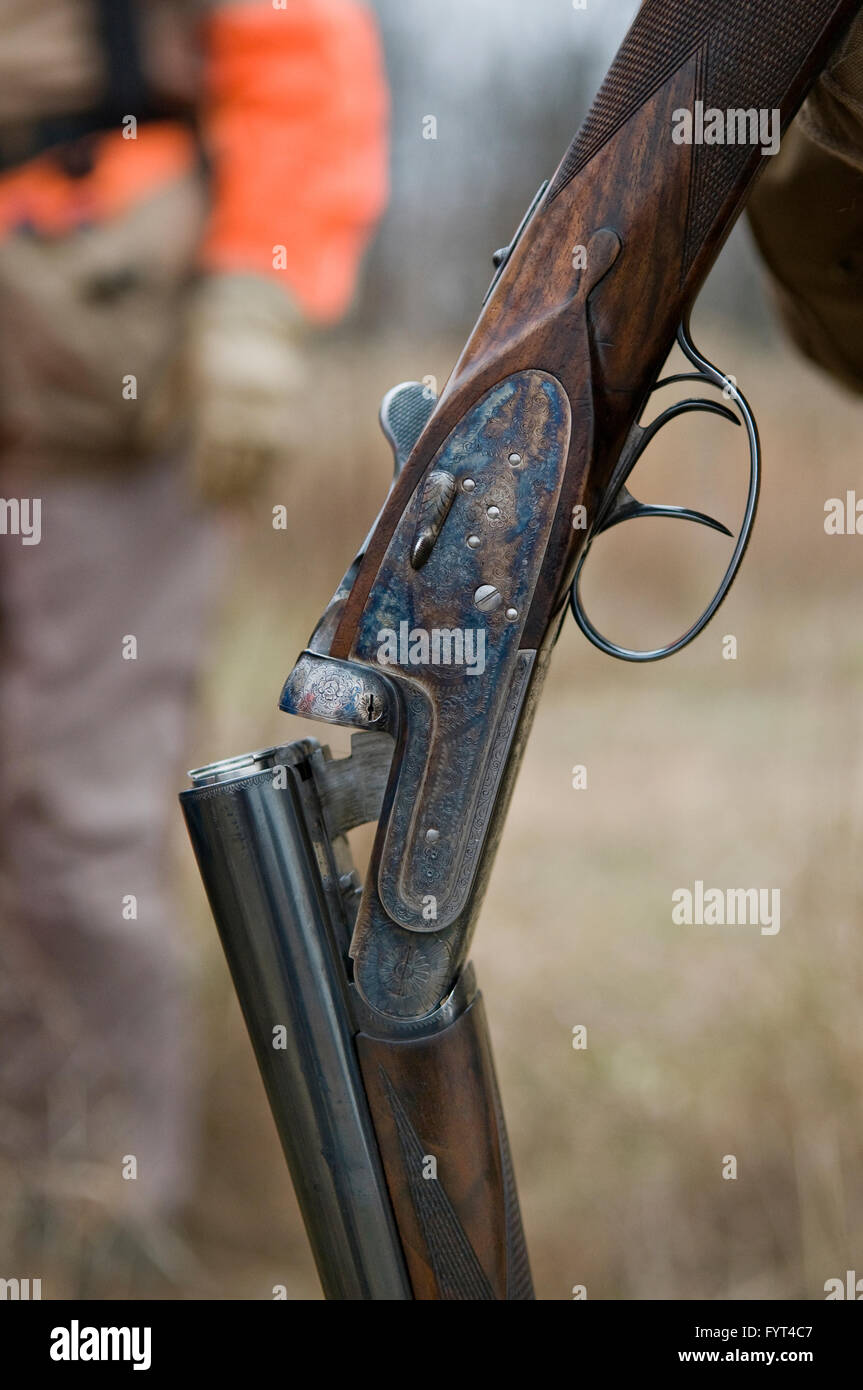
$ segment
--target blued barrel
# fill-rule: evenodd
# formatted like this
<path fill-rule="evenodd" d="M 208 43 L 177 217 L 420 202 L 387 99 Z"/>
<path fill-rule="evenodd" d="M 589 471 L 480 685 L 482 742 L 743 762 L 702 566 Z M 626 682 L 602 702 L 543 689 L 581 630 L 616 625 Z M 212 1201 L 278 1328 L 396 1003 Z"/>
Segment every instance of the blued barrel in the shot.
<path fill-rule="evenodd" d="M 189 833 L 286 1156 L 326 1297 L 339 1300 L 400 1300 L 412 1298 L 355 1051 L 346 1003 L 347 982 L 332 888 L 338 884 L 307 759 L 318 746 L 309 740 L 204 768 L 192 774 L 195 786 L 180 797 Z"/>

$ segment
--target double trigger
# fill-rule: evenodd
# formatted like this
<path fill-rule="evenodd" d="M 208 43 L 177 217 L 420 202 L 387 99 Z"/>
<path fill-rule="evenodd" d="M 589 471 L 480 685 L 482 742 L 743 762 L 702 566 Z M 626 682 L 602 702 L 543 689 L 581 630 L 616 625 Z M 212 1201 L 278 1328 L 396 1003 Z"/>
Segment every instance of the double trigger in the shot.
<path fill-rule="evenodd" d="M 649 662 L 669 657 L 690 643 L 708 624 L 729 591 L 744 555 L 756 513 L 760 482 L 760 449 L 757 428 L 749 406 L 731 378 L 724 375 L 695 349 L 685 325 L 681 324 L 677 336 L 678 346 L 697 370 L 668 376 L 658 381 L 653 391 L 682 382 L 695 382 L 721 389 L 725 399 L 732 402 L 737 412 L 707 397 L 690 398 L 671 405 L 645 428 L 635 423 L 601 502 L 589 538 L 580 557 L 571 589 L 570 604 L 577 624 L 587 638 L 608 655 L 634 662 Z M 625 521 L 646 517 L 678 519 L 708 527 L 733 539 L 733 534 L 724 524 L 705 513 L 684 507 L 642 503 L 632 496 L 625 484 L 637 463 L 660 430 L 674 418 L 695 411 L 714 414 L 746 429 L 750 456 L 750 478 L 743 520 L 732 556 L 714 597 L 696 622 L 675 641 L 660 648 L 645 651 L 620 647 L 601 634 L 587 617 L 580 595 L 581 574 L 593 541 L 604 532 Z"/>

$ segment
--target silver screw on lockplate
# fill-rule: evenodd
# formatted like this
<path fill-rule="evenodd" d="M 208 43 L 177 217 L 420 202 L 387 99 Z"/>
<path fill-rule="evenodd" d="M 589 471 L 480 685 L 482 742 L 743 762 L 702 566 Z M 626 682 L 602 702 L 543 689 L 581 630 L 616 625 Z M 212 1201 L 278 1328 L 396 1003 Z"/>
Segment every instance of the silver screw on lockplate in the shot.
<path fill-rule="evenodd" d="M 425 837 L 427 842 L 432 844 L 438 841 L 440 837 L 440 833 L 435 827 L 427 829 Z"/>
<path fill-rule="evenodd" d="M 491 612 L 497 609 L 502 602 L 502 597 L 494 585 L 486 584 L 480 586 L 474 593 L 474 602 L 479 610 L 485 612 Z"/>

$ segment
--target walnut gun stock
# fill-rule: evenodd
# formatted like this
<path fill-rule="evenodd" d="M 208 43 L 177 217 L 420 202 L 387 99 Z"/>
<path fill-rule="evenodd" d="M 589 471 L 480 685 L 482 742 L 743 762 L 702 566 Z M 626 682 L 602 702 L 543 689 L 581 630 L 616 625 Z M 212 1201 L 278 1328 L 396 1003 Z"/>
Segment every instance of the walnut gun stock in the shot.
<path fill-rule="evenodd" d="M 503 253 L 476 326 L 439 400 L 412 382 L 386 396 L 381 420 L 396 457 L 396 479 L 375 525 L 284 686 L 282 710 L 356 729 L 353 756 L 339 763 L 310 743 L 203 770 L 184 801 L 197 852 L 289 1158 L 326 1290 L 331 1298 L 524 1299 L 533 1295 L 485 1017 L 466 957 L 525 740 L 568 600 L 585 635 L 609 653 L 639 662 L 669 656 L 697 635 L 722 601 L 743 557 L 758 502 L 759 440 L 751 413 L 736 384 L 697 352 L 687 328 L 691 308 L 765 158 L 765 131 L 774 120 L 784 129 L 858 8 L 858 0 L 724 0 L 645 0 L 577 137 Z M 643 506 L 625 486 L 643 451 L 671 417 L 698 408 L 743 425 L 750 449 L 750 481 L 743 517 L 722 582 L 708 608 L 676 642 L 648 652 L 617 647 L 594 628 L 580 601 L 579 576 L 593 538 L 611 526 L 649 514 L 730 530 L 688 508 Z M 671 405 L 647 428 L 638 423 L 676 339 L 693 368 L 673 377 L 722 392 Z M 292 953 L 309 954 L 310 942 L 322 957 L 326 1009 L 315 1007 L 313 990 L 275 991 L 262 968 L 290 973 Z M 344 831 L 374 818 L 379 824 L 361 892 L 345 850 Z M 250 816 L 246 798 L 279 767 L 289 766 L 288 785 L 266 793 L 267 815 Z M 295 1058 L 273 1057 L 272 1031 L 284 1024 Z M 277 824 L 285 795 L 303 801 L 304 813 Z M 283 876 L 309 881 L 285 903 Z M 301 1140 L 291 1130 L 292 1106 L 305 1116 Z M 330 1145 L 313 1153 L 316 1131 L 332 1136 Z"/>

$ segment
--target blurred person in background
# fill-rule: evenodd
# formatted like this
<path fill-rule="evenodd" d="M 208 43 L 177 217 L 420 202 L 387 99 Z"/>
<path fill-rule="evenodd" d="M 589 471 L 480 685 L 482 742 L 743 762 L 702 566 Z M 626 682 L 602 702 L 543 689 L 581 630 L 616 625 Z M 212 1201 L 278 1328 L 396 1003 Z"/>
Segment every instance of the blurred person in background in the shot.
<path fill-rule="evenodd" d="M 273 464 L 290 461 L 292 420 L 300 405 L 304 332 L 341 317 L 352 298 L 361 255 L 385 201 L 387 96 L 375 20 L 356 0 L 43 0 L 0 0 L 0 1032 L 0 1160 L 5 1170 L 0 1238 L 6 1275 L 41 1276 L 53 1250 L 78 1269 L 65 1293 L 85 1295 L 112 1264 L 178 1277 L 171 1227 L 195 1174 L 196 1032 L 191 954 L 167 887 L 178 766 L 224 545 L 223 503 L 244 498 Z"/>
<path fill-rule="evenodd" d="M 859 16 L 781 143 L 780 151 L 759 180 L 748 210 L 756 241 L 769 270 L 779 313 L 789 334 L 805 355 L 854 392 L 863 393 L 863 19 Z"/>

